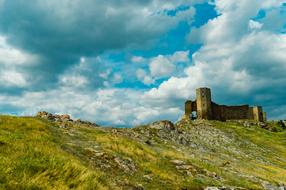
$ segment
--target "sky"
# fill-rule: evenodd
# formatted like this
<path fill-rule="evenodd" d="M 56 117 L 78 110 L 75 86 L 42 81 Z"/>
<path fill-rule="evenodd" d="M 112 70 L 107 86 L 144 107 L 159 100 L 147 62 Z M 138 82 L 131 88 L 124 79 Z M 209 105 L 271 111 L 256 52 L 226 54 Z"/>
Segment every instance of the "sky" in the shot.
<path fill-rule="evenodd" d="M 134 126 L 164 119 L 176 121 L 183 115 L 184 103 L 187 99 L 195 99 L 195 89 L 199 87 L 208 87 L 212 89 L 212 97 L 216 103 L 233 105 L 246 104 L 263 106 L 270 119 L 286 119 L 286 0 L 243 0 L 239 1 L 229 0 L 123 0 L 51 0 L 47 1 L 37 0 L 0 0 L 0 114 L 33 115 L 37 112 L 43 110 L 58 114 L 67 113 L 73 117 L 91 121 L 108 126 Z"/>

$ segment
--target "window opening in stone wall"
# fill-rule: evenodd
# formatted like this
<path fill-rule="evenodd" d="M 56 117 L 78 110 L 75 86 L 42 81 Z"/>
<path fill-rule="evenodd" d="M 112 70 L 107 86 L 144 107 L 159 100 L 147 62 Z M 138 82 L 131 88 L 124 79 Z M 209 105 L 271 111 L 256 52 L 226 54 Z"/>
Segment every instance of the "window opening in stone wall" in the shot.
<path fill-rule="evenodd" d="M 194 110 L 191 114 L 191 119 L 193 120 L 197 119 L 197 112 L 195 111 Z"/>

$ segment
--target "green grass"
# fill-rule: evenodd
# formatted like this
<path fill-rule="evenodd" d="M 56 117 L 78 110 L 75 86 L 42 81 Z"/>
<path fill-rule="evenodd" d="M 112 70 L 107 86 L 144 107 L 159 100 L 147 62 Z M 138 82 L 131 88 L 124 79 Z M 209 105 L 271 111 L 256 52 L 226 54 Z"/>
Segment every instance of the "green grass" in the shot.
<path fill-rule="evenodd" d="M 83 165 L 78 159 L 61 149 L 61 145 L 55 137 L 52 132 L 53 127 L 42 121 L 32 118 L 20 118 L 5 116 L 0 116 L 0 140 L 2 145 L 0 147 L 0 189 L 68 189 L 72 188 L 85 189 L 103 189 L 102 185 L 99 181 L 101 174 L 99 171 L 93 170 Z"/>
<path fill-rule="evenodd" d="M 171 141 L 164 142 L 158 135 L 156 130 L 144 127 L 132 129 L 117 129 L 117 133 L 108 128 L 90 128 L 82 126 L 71 126 L 65 130 L 55 124 L 41 119 L 30 117 L 22 117 L 0 116 L 0 189 L 112 189 L 131 189 L 142 186 L 146 189 L 202 189 L 207 186 L 236 186 L 248 189 L 262 189 L 262 185 L 256 181 L 267 180 L 274 184 L 286 182 L 286 132 L 271 132 L 257 127 L 253 128 L 245 128 L 233 122 L 210 122 L 220 133 L 231 139 L 230 150 L 217 147 L 213 147 L 202 140 L 198 139 L 198 143 L 205 149 L 194 148 Z M 175 159 L 184 161 L 195 168 L 196 172 L 189 175 L 177 169 L 170 161 Z M 146 143 L 139 136 L 144 136 L 140 133 L 141 129 L 149 131 L 152 144 Z M 129 163 L 128 167 L 134 164 L 135 170 L 122 167 L 117 163 L 116 159 Z M 205 174 L 205 170 L 216 173 L 221 179 L 216 179 Z M 192 128 L 188 123 L 182 128 L 187 131 Z M 240 150 L 241 156 L 232 150 Z M 254 176 L 255 180 L 250 180 L 247 176 Z M 221 165 L 229 161 L 225 167 Z M 242 157 L 249 154 L 251 157 Z M 131 136 L 136 133 L 138 137 Z"/>
<path fill-rule="evenodd" d="M 247 152 L 259 158 L 263 158 L 266 162 L 262 164 L 258 162 L 254 159 L 241 159 L 238 168 L 241 172 L 245 172 L 250 174 L 264 179 L 268 179 L 268 181 L 279 183 L 286 183 L 286 131 L 278 132 L 272 132 L 258 127 L 254 127 L 246 128 L 242 126 L 235 123 L 229 123 L 213 122 L 215 127 L 219 129 L 228 133 L 235 133 L 239 138 L 238 142 L 241 141 L 246 140 L 256 145 L 259 148 L 252 148 L 240 146 L 240 149 L 245 152 Z"/>

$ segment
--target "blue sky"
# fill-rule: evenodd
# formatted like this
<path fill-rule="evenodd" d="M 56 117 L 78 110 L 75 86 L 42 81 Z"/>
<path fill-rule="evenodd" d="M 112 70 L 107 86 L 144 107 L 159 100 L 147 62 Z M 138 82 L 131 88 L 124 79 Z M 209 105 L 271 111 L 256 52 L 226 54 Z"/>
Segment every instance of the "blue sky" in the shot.
<path fill-rule="evenodd" d="M 0 0 L 0 114 L 33 115 L 38 111 L 44 110 L 54 113 L 68 113 L 74 117 L 93 121 L 103 125 L 120 126 L 130 126 L 147 123 L 160 119 L 177 120 L 182 116 L 185 99 L 194 98 L 195 89 L 204 86 L 212 88 L 213 98 L 219 104 L 238 104 L 263 105 L 270 119 L 286 119 L 286 0 L 244 0 L 240 1 L 224 0 L 215 1 L 189 0 L 166 1 L 162 0 L 61 0 L 50 0 L 45 2 L 38 0 Z"/>

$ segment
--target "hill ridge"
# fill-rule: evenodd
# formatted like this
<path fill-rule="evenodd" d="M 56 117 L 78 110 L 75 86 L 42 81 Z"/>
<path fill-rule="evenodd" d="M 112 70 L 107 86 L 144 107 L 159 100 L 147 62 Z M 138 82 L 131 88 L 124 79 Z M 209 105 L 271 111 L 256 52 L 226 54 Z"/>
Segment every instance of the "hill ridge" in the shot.
<path fill-rule="evenodd" d="M 74 121 L 66 116 L 56 120 L 46 119 L 39 117 L 22 117 L 0 116 L 0 188 L 9 189 L 48 189 L 194 189 L 285 189 L 286 173 L 286 134 L 282 127 L 276 132 L 262 128 L 255 123 L 248 121 L 231 121 L 226 122 L 210 121 L 191 121 L 184 118 L 175 124 L 169 121 L 160 121 L 147 125 L 130 128 L 106 128 L 87 122 Z M 277 121 L 266 125 L 277 127 Z"/>

